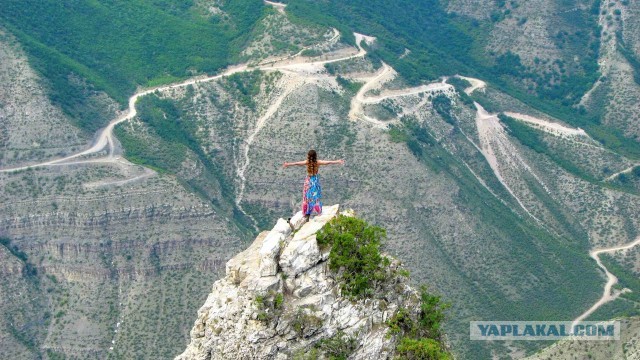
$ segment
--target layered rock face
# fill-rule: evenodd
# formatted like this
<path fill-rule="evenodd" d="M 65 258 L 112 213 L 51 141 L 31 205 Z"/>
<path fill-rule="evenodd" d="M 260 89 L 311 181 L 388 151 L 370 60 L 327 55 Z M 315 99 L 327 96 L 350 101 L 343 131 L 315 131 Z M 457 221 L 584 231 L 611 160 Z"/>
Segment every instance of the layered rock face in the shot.
<path fill-rule="evenodd" d="M 284 359 L 305 358 L 324 341 L 340 338 L 351 346 L 351 359 L 386 359 L 392 357 L 396 340 L 388 331 L 385 321 L 399 308 L 416 309 L 418 300 L 415 291 L 396 276 L 379 290 L 383 296 L 362 300 L 348 299 L 340 295 L 340 283 L 335 273 L 328 268 L 329 249 L 319 249 L 315 234 L 339 212 L 339 205 L 325 208 L 322 215 L 312 219 L 294 231 L 303 218 L 300 212 L 290 220 L 291 226 L 281 218 L 272 230 L 261 233 L 250 247 L 227 262 L 226 277 L 215 282 L 206 302 L 198 312 L 198 317 L 191 332 L 191 340 L 186 350 L 176 360 L 233 359 Z M 398 264 L 393 261 L 390 271 L 397 269 Z M 347 211 L 343 215 L 353 215 Z M 312 356 L 322 357 L 321 353 Z"/>

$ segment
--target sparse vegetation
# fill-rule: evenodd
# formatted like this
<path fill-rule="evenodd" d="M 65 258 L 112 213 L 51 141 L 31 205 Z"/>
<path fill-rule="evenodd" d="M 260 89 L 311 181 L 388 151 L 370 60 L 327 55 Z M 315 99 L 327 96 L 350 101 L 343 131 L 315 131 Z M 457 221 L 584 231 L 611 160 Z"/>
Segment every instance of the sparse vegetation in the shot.
<path fill-rule="evenodd" d="M 293 316 L 290 322 L 293 329 L 296 333 L 298 337 L 306 337 L 310 336 L 320 328 L 322 327 L 322 319 L 310 313 L 306 309 L 299 308 L 297 312 Z"/>
<path fill-rule="evenodd" d="M 371 297 L 379 283 L 384 282 L 388 277 L 387 268 L 390 263 L 389 258 L 384 256 L 380 253 L 380 247 L 386 235 L 385 229 L 367 224 L 364 220 L 354 217 L 339 215 L 324 226 L 317 238 L 320 247 L 331 247 L 329 258 L 329 268 L 339 272 L 342 292 L 343 296 L 357 298 Z"/>
<path fill-rule="evenodd" d="M 399 341 L 396 349 L 399 359 L 450 359 L 451 356 L 443 345 L 441 327 L 446 314 L 444 312 L 450 305 L 441 303 L 440 297 L 428 293 L 426 288 L 422 287 L 420 294 L 420 308 L 417 314 L 412 314 L 409 309 L 401 308 L 389 319 L 387 323 L 390 333 L 399 337 Z"/>
<path fill-rule="evenodd" d="M 257 319 L 264 323 L 268 323 L 279 317 L 282 314 L 284 306 L 284 295 L 281 293 L 271 292 L 264 296 L 257 296 L 255 300 L 256 307 L 258 308 Z"/>
<path fill-rule="evenodd" d="M 20 260 L 24 263 L 25 275 L 37 281 L 37 276 L 38 272 L 36 266 L 30 262 L 28 257 L 26 253 L 18 248 L 16 245 L 12 244 L 11 240 L 4 237 L 0 237 L 0 246 L 4 247 L 14 256 Z"/>
<path fill-rule="evenodd" d="M 314 347 L 323 353 L 328 360 L 347 360 L 350 355 L 354 352 L 357 347 L 357 342 L 355 338 L 349 336 L 342 331 L 338 331 L 336 334 L 329 338 L 319 341 Z"/>
<path fill-rule="evenodd" d="M 349 80 L 339 75 L 336 78 L 336 79 L 339 85 L 343 88 L 351 95 L 355 94 L 361 88 L 363 84 L 362 83 Z"/>

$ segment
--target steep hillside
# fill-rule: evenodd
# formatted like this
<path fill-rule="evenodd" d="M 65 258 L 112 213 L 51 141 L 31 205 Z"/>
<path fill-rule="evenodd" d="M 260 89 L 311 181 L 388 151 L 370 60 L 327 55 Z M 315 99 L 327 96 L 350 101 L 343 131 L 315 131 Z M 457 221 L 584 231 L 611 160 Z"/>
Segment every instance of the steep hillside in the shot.
<path fill-rule="evenodd" d="M 80 150 L 84 147 L 89 138 L 70 123 L 64 113 L 49 101 L 46 89 L 43 85 L 43 79 L 30 66 L 21 47 L 13 36 L 0 30 L 0 80 L 3 85 L 0 89 L 0 116 L 3 120 L 0 124 L 0 163 L 8 166 L 42 160 Z M 109 110 L 108 101 L 102 104 L 104 110 Z"/>

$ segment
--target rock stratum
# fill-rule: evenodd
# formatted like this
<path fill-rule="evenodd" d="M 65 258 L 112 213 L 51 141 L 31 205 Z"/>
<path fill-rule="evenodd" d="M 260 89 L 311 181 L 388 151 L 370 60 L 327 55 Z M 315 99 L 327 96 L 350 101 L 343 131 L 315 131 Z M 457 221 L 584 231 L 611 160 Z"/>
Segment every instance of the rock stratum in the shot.
<path fill-rule="evenodd" d="M 294 231 L 286 220 L 280 218 L 272 230 L 262 232 L 248 248 L 229 260 L 226 266 L 226 276 L 214 283 L 212 291 L 199 311 L 191 335 L 190 343 L 177 360 L 240 359 L 289 359 L 325 356 L 317 345 L 340 337 L 350 350 L 349 359 L 387 359 L 393 356 L 397 340 L 385 323 L 399 309 L 419 309 L 419 299 L 417 292 L 405 283 L 406 277 L 394 276 L 375 292 L 384 295 L 355 300 L 341 296 L 340 283 L 336 273 L 328 268 L 329 249 L 319 249 L 316 233 L 328 222 L 339 214 L 339 205 L 325 208 L 322 215 L 312 219 Z M 302 215 L 300 211 L 290 220 L 293 225 L 301 222 Z M 392 260 L 389 271 L 397 274 L 399 263 Z M 342 215 L 353 216 L 353 211 L 343 211 Z"/>

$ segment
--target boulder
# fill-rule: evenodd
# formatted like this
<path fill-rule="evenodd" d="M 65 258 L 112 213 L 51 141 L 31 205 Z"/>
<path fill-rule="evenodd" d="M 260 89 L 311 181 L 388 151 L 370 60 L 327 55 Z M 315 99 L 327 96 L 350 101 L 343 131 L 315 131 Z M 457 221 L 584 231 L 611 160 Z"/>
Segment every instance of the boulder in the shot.
<path fill-rule="evenodd" d="M 270 233 L 266 231 L 261 233 L 260 233 L 251 246 L 228 261 L 226 265 L 226 274 L 230 281 L 235 284 L 239 284 L 251 273 L 257 273 L 259 268 L 259 250 L 262 247 L 263 241 L 267 236 Z"/>
<path fill-rule="evenodd" d="M 315 234 L 314 234 L 306 238 L 291 240 L 286 246 L 281 255 L 280 254 L 279 264 L 283 272 L 289 277 L 293 277 L 314 266 L 320 261 L 321 257 L 320 251 L 318 247 Z"/>
<path fill-rule="evenodd" d="M 278 257 L 281 250 L 281 247 L 284 241 L 291 231 L 291 229 L 287 221 L 283 219 L 279 219 L 274 228 L 268 233 L 263 242 L 259 253 L 260 259 L 260 264 L 259 268 L 260 276 L 272 276 L 276 275 L 278 266 Z"/>

